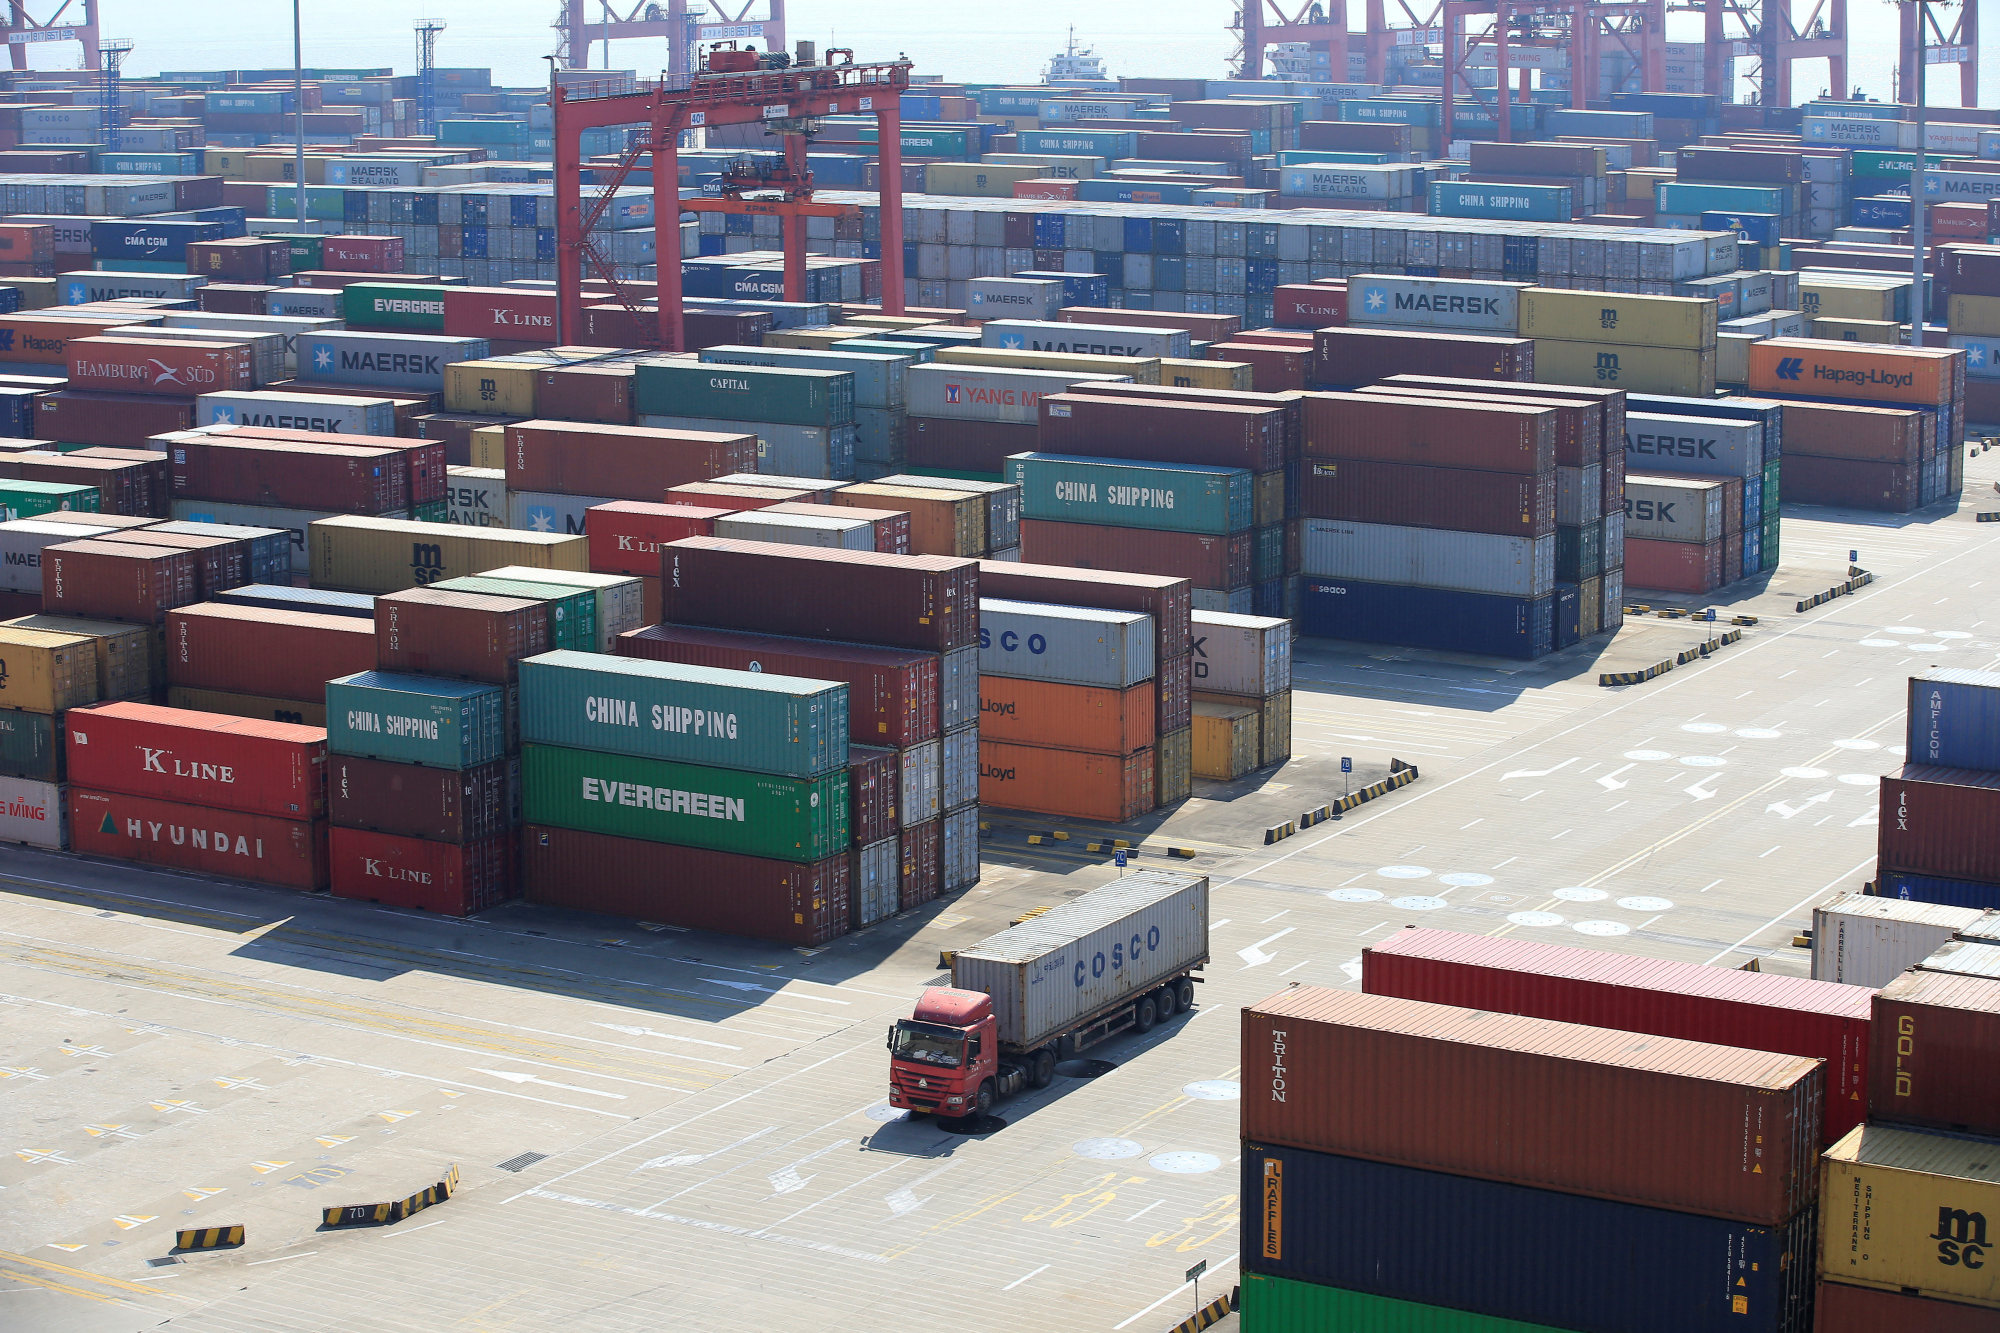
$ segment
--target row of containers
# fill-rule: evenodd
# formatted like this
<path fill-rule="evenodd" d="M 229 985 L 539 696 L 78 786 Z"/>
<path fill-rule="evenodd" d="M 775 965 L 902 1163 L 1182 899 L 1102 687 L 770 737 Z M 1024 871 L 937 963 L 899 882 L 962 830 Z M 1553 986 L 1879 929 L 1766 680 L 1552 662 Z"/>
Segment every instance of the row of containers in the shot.
<path fill-rule="evenodd" d="M 1969 956 L 2000 953 L 1992 943 L 1957 940 L 1876 988 L 1411 927 L 1363 951 L 1360 993 L 1296 985 L 1244 1010 L 1242 1031 L 1245 1230 L 1240 1317 L 1246 1330 L 1562 1329 L 1588 1333 L 1685 1333 L 1738 1328 L 1827 1333 L 1989 1329 L 2000 1313 L 2000 1285 L 1986 1266 L 1989 1218 L 2000 1204 L 2000 1105 L 1990 1053 L 2000 1032 L 2000 980 Z M 1458 1237 L 1441 1260 L 1436 1236 Z M 1372 1095 L 1346 1095 L 1360 1078 Z"/>
<path fill-rule="evenodd" d="M 1881 780 L 1877 868 L 1871 891 L 1888 898 L 1984 909 L 2000 908 L 2000 832 L 1996 832 L 1995 817 L 2000 811 L 2000 672 L 1934 667 L 1910 678 L 1904 766 Z"/>

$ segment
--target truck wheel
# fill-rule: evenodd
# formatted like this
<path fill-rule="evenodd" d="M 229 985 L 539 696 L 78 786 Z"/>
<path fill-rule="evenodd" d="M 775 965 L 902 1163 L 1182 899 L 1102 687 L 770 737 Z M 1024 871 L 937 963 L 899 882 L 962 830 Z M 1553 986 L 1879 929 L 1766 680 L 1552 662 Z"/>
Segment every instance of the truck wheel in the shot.
<path fill-rule="evenodd" d="M 976 1096 L 971 1115 L 982 1118 L 990 1114 L 996 1098 L 995 1085 L 992 1079 L 987 1079 L 980 1087 Z"/>
<path fill-rule="evenodd" d="M 1157 1022 L 1157 1010 L 1152 996 L 1148 995 L 1141 998 L 1135 1007 L 1134 1016 L 1135 1030 L 1141 1034 L 1149 1033 Z"/>
<path fill-rule="evenodd" d="M 1056 1060 L 1053 1052 L 1045 1047 L 1033 1054 L 1030 1077 L 1030 1086 L 1035 1089 L 1044 1089 L 1050 1086 L 1053 1080 Z"/>
<path fill-rule="evenodd" d="M 1177 1011 L 1183 1013 L 1190 1011 L 1194 1007 L 1195 997 L 1194 983 L 1191 979 L 1183 978 L 1173 986 Z"/>

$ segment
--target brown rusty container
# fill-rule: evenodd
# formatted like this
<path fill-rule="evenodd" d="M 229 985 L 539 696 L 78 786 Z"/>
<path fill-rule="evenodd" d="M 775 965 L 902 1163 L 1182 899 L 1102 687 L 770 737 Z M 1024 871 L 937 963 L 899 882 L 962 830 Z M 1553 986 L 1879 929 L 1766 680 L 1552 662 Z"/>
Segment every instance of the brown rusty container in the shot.
<path fill-rule="evenodd" d="M 1314 393 L 1306 398 L 1304 454 L 1307 458 L 1368 460 L 1537 474 L 1555 467 L 1555 413 L 1549 409 L 1465 400 L 1407 398 L 1373 393 Z"/>
<path fill-rule="evenodd" d="M 1059 393 L 1041 398 L 1039 450 L 1084 456 L 1126 458 L 1270 471 L 1283 466 L 1286 433 L 1283 409 L 1133 398 L 1114 402 L 1091 394 Z"/>
<path fill-rule="evenodd" d="M 1555 413 L 1555 461 L 1558 466 L 1581 467 L 1601 463 L 1603 458 L 1603 405 L 1578 399 L 1547 398 L 1499 393 L 1477 394 L 1399 385 L 1374 385 L 1361 388 L 1357 392 L 1420 400 L 1481 401 L 1544 408 Z M 1505 390 L 1507 384 L 1494 382 L 1494 389 Z"/>
<path fill-rule="evenodd" d="M 144 624 L 163 624 L 170 609 L 192 604 L 199 599 L 195 559 L 192 553 L 90 539 L 43 548 L 43 607 L 50 613 Z"/>
<path fill-rule="evenodd" d="M 447 495 L 447 450 L 445 442 L 419 438 L 406 438 L 309 431 L 292 428 L 238 426 L 209 435 L 213 439 L 250 442 L 267 441 L 336 445 L 368 449 L 389 449 L 403 454 L 407 476 L 405 483 L 411 506 L 444 499 Z"/>
<path fill-rule="evenodd" d="M 1305 347 L 1284 346 L 1273 342 L 1244 340 L 1212 344 L 1207 353 L 1208 359 L 1246 363 L 1252 368 L 1252 391 L 1264 393 L 1304 390 L 1308 385 L 1314 360 L 1313 349 L 1309 341 Z"/>
<path fill-rule="evenodd" d="M 1869 1119 L 2000 1138 L 2000 1070 L 1992 1056 L 2000 1046 L 2000 980 L 1942 972 L 1909 971 L 1876 993 L 1873 1007 L 1868 1109 Z"/>
<path fill-rule="evenodd" d="M 589 364 L 538 371 L 536 405 L 539 410 L 556 419 L 630 426 L 635 418 L 633 388 L 636 367 L 632 361 L 605 365 Z"/>
<path fill-rule="evenodd" d="M 543 603 L 521 598 L 417 588 L 375 598 L 376 665 L 377 669 L 504 684 L 517 680 L 519 659 L 549 651 L 549 618 Z"/>
<path fill-rule="evenodd" d="M 1347 459 L 1309 459 L 1300 466 L 1299 506 L 1302 517 L 1438 528 L 1534 538 L 1554 535 L 1556 525 L 1556 474 L 1553 469 L 1537 474 L 1501 472 Z"/>
<path fill-rule="evenodd" d="M 1817 1195 L 1824 1075 L 1818 1060 L 1322 987 L 1294 986 L 1242 1011 L 1243 1135 L 1244 1139 L 1760 1225 L 1780 1225 L 1810 1205 Z"/>
<path fill-rule="evenodd" d="M 1920 463 L 1891 463 L 1793 453 L 1789 447 L 1784 457 L 1781 492 L 1785 501 L 1893 513 L 1909 512 L 1920 506 L 1923 469 Z"/>
<path fill-rule="evenodd" d="M 272 440 L 241 440 L 225 437 L 175 440 L 170 447 L 171 483 L 175 497 L 285 508 L 313 509 L 365 515 L 400 514 L 409 507 L 407 460 L 397 449 Z"/>
<path fill-rule="evenodd" d="M 458 844 L 507 833 L 517 824 L 520 801 L 518 757 L 460 770 L 452 770 L 334 754 L 328 758 L 329 822 L 333 825 Z"/>
<path fill-rule="evenodd" d="M 663 613 L 670 622 L 853 641 L 937 652 L 978 642 L 979 562 L 932 556 L 899 556 L 692 537 L 666 547 L 663 568 Z"/>
<path fill-rule="evenodd" d="M 909 466 L 1001 475 L 1006 457 L 1041 448 L 1038 422 L 1007 422 L 912 416 L 906 418 L 905 439 Z"/>
<path fill-rule="evenodd" d="M 736 472 L 754 472 L 757 468 L 757 436 L 536 420 L 505 426 L 505 463 L 509 490 L 603 496 L 612 499 L 659 500 L 668 487 Z"/>
<path fill-rule="evenodd" d="M 1222 536 L 1031 519 L 1021 520 L 1021 553 L 1025 561 L 1091 570 L 1115 570 L 1188 580 L 1196 588 L 1227 590 L 1249 586 L 1252 556 L 1251 535 L 1248 531 Z"/>
<path fill-rule="evenodd" d="M 154 462 L 139 462 L 116 458 L 90 457 L 76 453 L 30 452 L 0 456 L 0 476 L 45 482 L 95 486 L 99 490 L 102 512 L 121 515 L 164 518 L 168 511 L 169 493 L 165 484 L 165 455 L 157 455 Z"/>
<path fill-rule="evenodd" d="M 521 836 L 521 885 L 527 900 L 543 905 L 630 918 L 652 923 L 737 935 L 803 948 L 826 943 L 849 930 L 850 859 L 845 852 L 813 863 L 788 862 L 683 846 L 663 850 L 659 843 L 529 824 Z"/>
<path fill-rule="evenodd" d="M 981 562 L 981 596 L 1139 613 L 1153 617 L 1156 664 L 1191 653 L 1192 585 L 1184 578 L 1076 569 L 1050 565 L 990 560 Z"/>
<path fill-rule="evenodd" d="M 1209 389 L 1189 386 L 1149 385 L 1108 380 L 1080 381 L 1068 393 L 1122 399 L 1138 398 L 1157 401 L 1279 409 L 1284 413 L 1285 455 L 1288 460 L 1298 457 L 1302 449 L 1304 392 L 1260 393 L 1247 390 Z"/>
<path fill-rule="evenodd" d="M 1814 1309 L 1814 1333 L 1996 1333 L 2000 1328 L 2000 1316 L 1989 1308 L 1933 1299 L 1906 1292 L 1877 1289 L 1822 1280 L 1817 1284 Z"/>
<path fill-rule="evenodd" d="M 943 816 L 913 824 L 900 834 L 901 867 L 899 876 L 898 911 L 905 911 L 936 899 L 940 891 L 942 874 L 941 859 Z"/>
<path fill-rule="evenodd" d="M 824 503 L 824 498 L 806 489 L 795 490 L 718 480 L 685 483 L 668 488 L 664 493 L 666 502 L 719 509 L 733 513 L 768 507 L 783 503 Z"/>
<path fill-rule="evenodd" d="M 288 278 L 291 272 L 291 251 L 289 242 L 271 241 L 256 237 L 239 237 L 222 240 L 189 243 L 186 248 L 186 268 L 189 273 L 205 275 L 213 281 L 238 284 L 266 284 L 275 279 Z M 328 242 L 344 238 L 327 237 Z"/>
<path fill-rule="evenodd" d="M 766 512 L 816 518 L 835 517 L 866 520 L 872 525 L 873 549 L 879 553 L 905 555 L 912 553 L 911 538 L 912 513 L 902 510 L 812 502 L 788 502 L 763 507 Z"/>
<path fill-rule="evenodd" d="M 243 586 L 250 582 L 250 540 L 175 533 L 165 533 L 150 529 L 136 529 L 120 535 L 119 541 L 136 546 L 156 546 L 189 551 L 195 556 L 198 596 L 205 601 L 214 592 Z"/>
<path fill-rule="evenodd" d="M 901 756 L 897 750 L 870 746 L 849 745 L 849 766 L 850 825 L 855 845 L 864 846 L 898 835 L 901 825 L 899 812 Z"/>
<path fill-rule="evenodd" d="M 70 340 L 67 351 L 68 387 L 88 391 L 137 393 L 191 399 L 205 393 L 255 389 L 254 357 L 248 345 L 216 345 L 166 339 L 144 339 L 135 335 L 90 337 Z"/>
<path fill-rule="evenodd" d="M 1189 727 L 1192 719 L 1194 654 L 1190 652 L 1177 657 L 1156 661 L 1156 731 L 1162 737 Z"/>
<path fill-rule="evenodd" d="M 829 498 L 833 506 L 907 512 L 907 552 L 924 555 L 975 557 L 985 553 L 986 497 L 975 493 L 870 483 L 863 483 L 844 488 Z"/>
<path fill-rule="evenodd" d="M 1350 328 L 1327 328 L 1316 331 L 1314 384 L 1328 387 L 1372 384 L 1393 375 L 1408 373 L 1526 382 L 1534 377 L 1533 339 Z"/>
<path fill-rule="evenodd" d="M 1905 765 L 1898 774 L 1882 777 L 1878 845 L 1880 870 L 1985 882 L 2000 882 L 2000 774 L 1920 765 Z"/>
<path fill-rule="evenodd" d="M 1464 378 L 1415 374 L 1396 374 L 1377 387 L 1392 388 L 1412 387 L 1479 396 L 1500 396 L 1510 399 L 1522 398 L 1558 405 L 1566 401 L 1593 403 L 1600 408 L 1599 432 L 1606 463 L 1623 457 L 1622 442 L 1625 438 L 1626 394 L 1623 389 L 1604 389 L 1565 385 L 1547 385 L 1523 382 L 1498 382 L 1486 379 Z"/>
<path fill-rule="evenodd" d="M 521 419 L 516 417 L 466 413 L 433 412 L 418 415 L 412 423 L 412 431 L 420 438 L 435 442 L 443 448 L 450 466 L 473 466 L 472 431 L 489 426 L 501 427 Z"/>
<path fill-rule="evenodd" d="M 1919 411 L 1867 406 L 1787 401 L 1783 414 L 1787 458 L 1796 454 L 1882 463 L 1916 465 L 1922 458 L 1923 416 Z"/>
<path fill-rule="evenodd" d="M 167 614 L 167 677 L 170 686 L 323 703 L 327 680 L 376 668 L 375 624 L 360 618 L 213 603 L 176 609 Z"/>

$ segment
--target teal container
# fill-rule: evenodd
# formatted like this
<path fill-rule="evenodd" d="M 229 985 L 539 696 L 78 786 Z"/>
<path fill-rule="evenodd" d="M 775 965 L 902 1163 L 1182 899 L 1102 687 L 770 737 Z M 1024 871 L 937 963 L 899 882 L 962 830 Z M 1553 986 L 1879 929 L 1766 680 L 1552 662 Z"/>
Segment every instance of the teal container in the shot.
<path fill-rule="evenodd" d="M 1088 155 L 1114 159 L 1123 159 L 1135 156 L 1137 135 L 1135 131 L 1057 128 L 1017 131 L 1015 152 L 1027 154 Z"/>
<path fill-rule="evenodd" d="M 589 652 L 597 647 L 596 596 L 593 591 L 564 592 L 543 584 L 477 575 L 444 580 L 428 585 L 441 591 L 489 594 L 532 600 L 546 605 L 549 616 L 549 642 L 553 649 Z"/>
<path fill-rule="evenodd" d="M 522 766 L 525 822 L 796 862 L 809 862 L 847 851 L 850 839 L 848 772 L 844 768 L 812 780 L 533 744 L 523 747 Z M 719 882 L 712 891 L 727 894 L 732 886 Z"/>
<path fill-rule="evenodd" d="M 629 755 L 800 778 L 818 778 L 848 765 L 848 685 L 840 682 L 559 650 L 520 662 L 520 727 L 523 742 Z"/>
<path fill-rule="evenodd" d="M 337 222 L 345 222 L 345 190 L 337 187 L 307 185 L 306 190 L 307 217 L 318 220 Z M 266 216 L 289 218 L 295 217 L 297 210 L 295 186 L 290 184 L 275 184 L 268 187 Z"/>
<path fill-rule="evenodd" d="M 1285 572 L 1286 541 L 1284 524 L 1275 524 L 1254 529 L 1252 545 L 1252 581 L 1259 583 L 1281 578 Z"/>
<path fill-rule="evenodd" d="M 1915 168 L 1915 153 L 1911 150 L 1874 150 L 1854 149 L 1850 158 L 1850 174 L 1854 179 L 1889 180 L 1906 186 Z M 1942 170 L 1965 159 L 1927 153 L 1925 157 L 1926 170 Z"/>
<path fill-rule="evenodd" d="M 201 158 L 199 154 L 183 153 L 106 152 L 98 156 L 98 171 L 109 174 L 165 175 L 196 175 L 201 173 Z"/>
<path fill-rule="evenodd" d="M 442 286 L 391 282 L 352 283 L 342 291 L 342 317 L 350 327 L 373 329 L 391 329 L 402 332 L 444 332 L 444 290 Z"/>
<path fill-rule="evenodd" d="M 935 359 L 935 346 L 927 344 L 887 341 L 871 338 L 858 338 L 830 344 L 827 350 L 842 352 L 883 354 L 909 358 L 916 364 L 928 364 Z"/>
<path fill-rule="evenodd" d="M 967 158 L 977 151 L 978 145 L 975 130 L 903 126 L 900 136 L 901 150 L 906 156 L 919 157 Z M 859 127 L 860 142 L 877 143 L 879 128 L 871 121 Z"/>
<path fill-rule="evenodd" d="M 505 692 L 498 686 L 399 673 L 367 671 L 328 681 L 326 710 L 329 752 L 459 771 L 503 758 L 507 752 Z"/>
<path fill-rule="evenodd" d="M 0 709 L 0 775 L 56 783 L 63 781 L 65 750 L 62 716 L 15 709 Z"/>
<path fill-rule="evenodd" d="M 1004 479 L 1021 488 L 1021 517 L 1111 526 L 1222 535 L 1251 528 L 1254 508 L 1254 478 L 1247 469 L 1145 462 L 1047 453 L 1023 453 L 1006 459 Z"/>
<path fill-rule="evenodd" d="M 855 404 L 855 378 L 853 372 L 796 367 L 727 366 L 684 361 L 640 361 L 635 369 L 633 392 L 637 414 L 694 417 L 749 422 L 766 422 L 824 428 L 853 423 Z"/>
<path fill-rule="evenodd" d="M 1569 186 L 1506 184 L 1461 181 L 1431 181 L 1429 189 L 1428 210 L 1432 215 L 1490 220 L 1511 220 L 1557 222 L 1570 221 L 1573 215 L 1573 194 Z"/>
<path fill-rule="evenodd" d="M 20 479 L 0 479 L 0 513 L 8 521 L 61 511 L 101 512 L 102 495 L 97 487 L 86 484 L 42 482 Z"/>
<path fill-rule="evenodd" d="M 1346 122 L 1379 123 L 1413 126 L 1433 127 L 1439 124 L 1441 113 L 1441 102 L 1431 100 L 1382 98 L 1378 99 L 1343 99 L 1338 102 L 1338 120 Z"/>
<path fill-rule="evenodd" d="M 1737 213 L 1791 214 L 1796 211 L 1793 191 L 1783 187 L 1707 184 L 1684 182 L 1661 182 L 1656 185 L 1656 208 L 1659 213 L 1699 213 L 1715 211 Z"/>

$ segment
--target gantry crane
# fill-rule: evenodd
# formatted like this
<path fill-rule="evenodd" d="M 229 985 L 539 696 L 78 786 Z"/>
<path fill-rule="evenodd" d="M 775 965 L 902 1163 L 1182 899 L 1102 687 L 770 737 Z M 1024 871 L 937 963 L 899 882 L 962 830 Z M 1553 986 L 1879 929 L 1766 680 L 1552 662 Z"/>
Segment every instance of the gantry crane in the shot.
<path fill-rule="evenodd" d="M 46 5 L 31 4 L 30 0 L 7 0 L 4 14 L 0 14 L 0 30 L 5 32 L 13 70 L 28 69 L 28 50 L 30 46 L 48 43 L 78 42 L 83 48 L 82 69 L 101 69 L 97 0 L 59 0 L 51 13 Z M 42 9 L 47 16 L 36 19 L 31 10 Z"/>

